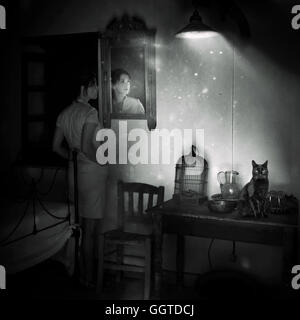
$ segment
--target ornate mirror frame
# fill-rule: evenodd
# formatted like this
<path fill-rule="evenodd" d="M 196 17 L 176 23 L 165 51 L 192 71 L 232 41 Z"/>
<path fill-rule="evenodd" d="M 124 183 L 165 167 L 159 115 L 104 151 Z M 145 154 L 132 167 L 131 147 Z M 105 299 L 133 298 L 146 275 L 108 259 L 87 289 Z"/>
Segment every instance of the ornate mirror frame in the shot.
<path fill-rule="evenodd" d="M 148 29 L 143 21 L 138 18 L 125 15 L 121 19 L 115 18 L 108 25 L 105 32 L 101 35 L 101 39 L 100 43 L 101 47 L 100 54 L 101 65 L 99 74 L 101 83 L 102 93 L 102 116 L 104 127 L 110 128 L 111 124 L 111 119 L 146 119 L 149 130 L 156 128 L 156 79 L 155 56 L 155 35 L 156 31 L 153 29 Z M 122 68 L 129 72 L 133 89 L 134 97 L 139 99 L 144 108 L 145 113 L 133 114 L 135 113 L 119 113 L 113 112 L 112 101 L 112 94 L 111 73 L 113 68 Z M 136 76 L 132 78 L 132 74 Z"/>

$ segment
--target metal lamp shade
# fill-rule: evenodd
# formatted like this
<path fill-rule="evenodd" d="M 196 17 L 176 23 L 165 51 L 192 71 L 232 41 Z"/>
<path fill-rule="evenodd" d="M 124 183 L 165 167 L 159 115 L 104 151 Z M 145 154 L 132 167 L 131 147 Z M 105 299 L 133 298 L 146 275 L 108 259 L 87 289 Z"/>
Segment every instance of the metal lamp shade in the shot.
<path fill-rule="evenodd" d="M 217 35 L 218 33 L 202 22 L 202 19 L 197 10 L 195 10 L 192 16 L 191 16 L 189 24 L 182 29 L 176 33 L 176 37 L 179 38 L 195 39 L 204 38 L 209 38 Z"/>

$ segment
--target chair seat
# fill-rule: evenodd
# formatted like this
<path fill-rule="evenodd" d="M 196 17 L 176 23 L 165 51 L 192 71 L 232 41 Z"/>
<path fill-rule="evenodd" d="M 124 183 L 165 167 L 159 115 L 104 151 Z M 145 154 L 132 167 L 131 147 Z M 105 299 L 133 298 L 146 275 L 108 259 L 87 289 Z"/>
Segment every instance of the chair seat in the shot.
<path fill-rule="evenodd" d="M 124 230 L 117 229 L 116 230 L 112 230 L 107 232 L 104 234 L 105 238 L 105 240 L 107 240 L 116 244 L 125 244 L 129 245 L 142 244 L 144 243 L 146 239 L 150 237 L 150 235 L 146 235 L 133 233 L 122 231 Z"/>
<path fill-rule="evenodd" d="M 141 216 L 133 216 L 126 218 L 126 220 L 124 224 L 124 231 L 126 232 L 139 234 L 146 235 L 151 235 L 153 230 L 152 223 L 152 217 L 150 216 L 145 215 Z"/>

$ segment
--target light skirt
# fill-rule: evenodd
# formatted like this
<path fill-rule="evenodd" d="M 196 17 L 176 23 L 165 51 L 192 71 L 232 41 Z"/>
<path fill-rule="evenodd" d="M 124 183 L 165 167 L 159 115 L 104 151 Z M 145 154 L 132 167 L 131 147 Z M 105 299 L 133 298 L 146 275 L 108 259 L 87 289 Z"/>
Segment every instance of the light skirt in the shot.
<path fill-rule="evenodd" d="M 108 166 L 101 166 L 91 161 L 78 159 L 78 198 L 79 216 L 84 218 L 101 219 L 104 217 L 107 195 Z M 70 200 L 74 203 L 74 171 L 73 162 L 69 161 L 68 174 L 69 190 Z"/>

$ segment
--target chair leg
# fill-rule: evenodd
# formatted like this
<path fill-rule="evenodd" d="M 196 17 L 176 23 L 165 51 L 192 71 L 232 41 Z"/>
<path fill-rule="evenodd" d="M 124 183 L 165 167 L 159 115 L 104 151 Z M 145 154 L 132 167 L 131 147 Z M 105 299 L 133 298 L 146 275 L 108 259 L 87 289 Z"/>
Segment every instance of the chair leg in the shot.
<path fill-rule="evenodd" d="M 124 246 L 122 244 L 118 244 L 117 247 L 117 263 L 118 265 L 122 265 L 123 264 L 124 252 Z M 116 279 L 119 284 L 123 278 L 124 274 L 125 273 L 121 270 L 117 272 L 117 277 Z"/>
<path fill-rule="evenodd" d="M 97 293 L 101 293 L 103 288 L 103 284 L 104 266 L 104 245 L 105 241 L 104 234 L 100 234 L 99 238 L 98 249 L 98 261 L 97 284 L 97 289 L 96 287 Z"/>
<path fill-rule="evenodd" d="M 151 239 L 149 238 L 147 238 L 145 244 L 145 272 L 144 291 L 144 300 L 148 300 L 150 299 L 151 281 Z"/>

